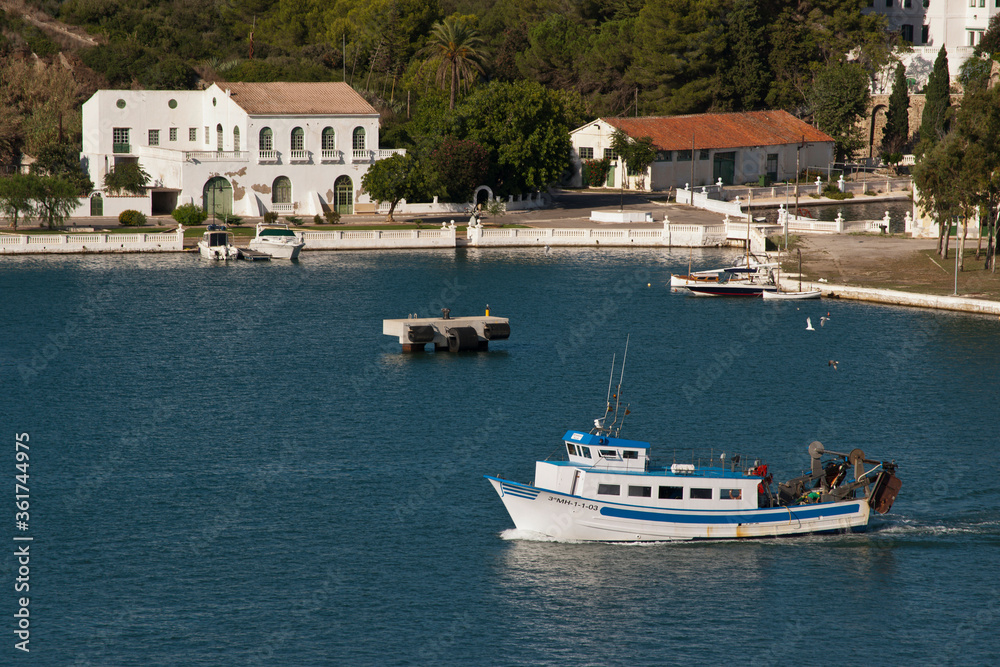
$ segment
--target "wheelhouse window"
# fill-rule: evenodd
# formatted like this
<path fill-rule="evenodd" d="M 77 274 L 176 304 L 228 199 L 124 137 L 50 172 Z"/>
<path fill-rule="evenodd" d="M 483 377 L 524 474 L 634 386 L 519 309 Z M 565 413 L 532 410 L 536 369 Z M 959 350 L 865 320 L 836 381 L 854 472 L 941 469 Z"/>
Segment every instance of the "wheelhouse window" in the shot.
<path fill-rule="evenodd" d="M 712 493 L 712 489 L 708 488 L 690 488 L 690 499 L 704 499 L 711 500 L 713 496 Z"/>
<path fill-rule="evenodd" d="M 638 459 L 638 451 L 632 450 L 624 450 L 622 454 L 622 459 Z"/>
<path fill-rule="evenodd" d="M 631 497 L 651 497 L 651 487 L 647 486 L 628 486 L 628 495 Z"/>
<path fill-rule="evenodd" d="M 576 456 L 577 454 L 576 446 L 572 444 L 568 443 L 566 444 L 568 453 L 572 456 Z"/>
<path fill-rule="evenodd" d="M 677 486 L 660 486 L 658 492 L 658 497 L 662 499 L 679 500 L 683 499 L 683 487 Z"/>
<path fill-rule="evenodd" d="M 742 499 L 742 489 L 720 489 L 720 499 L 725 500 L 738 500 Z"/>
<path fill-rule="evenodd" d="M 334 129 L 331 127 L 325 127 L 322 132 L 322 150 L 335 150 L 336 146 L 336 138 Z"/>
<path fill-rule="evenodd" d="M 304 150 L 304 130 L 300 127 L 295 127 L 291 133 L 291 150 L 296 151 L 300 151 Z"/>
<path fill-rule="evenodd" d="M 618 458 L 616 450 L 599 450 L 599 455 L 604 458 L 612 458 L 616 459 Z"/>
<path fill-rule="evenodd" d="M 599 484 L 597 493 L 600 495 L 609 495 L 620 496 L 620 485 L 604 484 Z"/>
<path fill-rule="evenodd" d="M 291 183 L 289 178 L 281 176 L 276 178 L 273 184 L 272 195 L 272 203 L 291 203 Z"/>
<path fill-rule="evenodd" d="M 353 140 L 352 142 L 353 150 L 357 151 L 366 149 L 366 136 L 364 128 L 358 127 L 353 130 Z"/>
<path fill-rule="evenodd" d="M 260 129 L 259 138 L 259 149 L 263 151 L 269 151 L 273 150 L 273 135 L 272 130 L 268 127 Z"/>
<path fill-rule="evenodd" d="M 591 458 L 591 455 L 590 448 L 585 446 L 581 446 L 579 447 L 580 455 L 586 458 Z"/>

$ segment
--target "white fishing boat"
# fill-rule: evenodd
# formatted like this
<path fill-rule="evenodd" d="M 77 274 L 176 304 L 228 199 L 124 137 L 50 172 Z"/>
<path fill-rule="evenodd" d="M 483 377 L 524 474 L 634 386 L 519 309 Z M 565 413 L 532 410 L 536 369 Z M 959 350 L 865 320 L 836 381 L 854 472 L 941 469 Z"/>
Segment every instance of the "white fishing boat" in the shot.
<path fill-rule="evenodd" d="M 722 296 L 761 297 L 764 293 L 777 291 L 777 287 L 769 275 L 752 275 L 744 277 L 731 277 L 731 274 L 723 273 L 717 282 L 692 283 L 687 286 L 687 290 L 694 296 Z"/>
<path fill-rule="evenodd" d="M 646 542 L 657 541 L 752 538 L 866 530 L 872 512 L 888 513 L 901 486 L 895 462 L 869 460 L 859 448 L 846 453 L 828 451 L 819 441 L 808 446 L 811 463 L 810 472 L 772 487 L 772 476 L 764 462 L 724 454 L 686 463 L 654 464 L 650 455 L 651 443 L 620 438 L 621 414 L 628 415 L 627 405 L 622 409 L 620 379 L 613 406 L 610 383 L 606 411 L 589 432 L 570 430 L 562 438 L 566 459 L 537 461 L 532 483 L 521 483 L 495 476 L 485 476 L 497 492 L 517 529 L 529 535 L 564 541 Z"/>
<path fill-rule="evenodd" d="M 219 260 L 237 259 L 239 254 L 237 247 L 233 243 L 233 234 L 226 230 L 225 225 L 211 224 L 207 226 L 202 239 L 197 244 L 202 257 Z"/>
<path fill-rule="evenodd" d="M 266 253 L 275 259 L 296 259 L 305 244 L 301 234 L 294 231 L 287 225 L 266 225 L 260 222 L 256 228 L 256 236 L 249 244 L 250 249 Z"/>

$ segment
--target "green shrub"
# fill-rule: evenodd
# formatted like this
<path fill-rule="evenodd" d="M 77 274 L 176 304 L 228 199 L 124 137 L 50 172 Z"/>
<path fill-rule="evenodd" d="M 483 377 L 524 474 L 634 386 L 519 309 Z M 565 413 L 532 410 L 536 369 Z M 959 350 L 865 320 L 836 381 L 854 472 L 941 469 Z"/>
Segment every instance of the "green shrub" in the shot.
<path fill-rule="evenodd" d="M 178 223 L 188 226 L 194 226 L 202 224 L 207 218 L 207 213 L 200 206 L 190 203 L 176 207 L 171 215 Z"/>
<path fill-rule="evenodd" d="M 266 211 L 263 216 L 263 222 L 266 224 L 273 224 L 278 221 L 279 216 L 276 212 L 272 211 Z"/>
<path fill-rule="evenodd" d="M 317 225 L 322 224 L 323 220 L 319 214 L 316 214 L 313 219 L 313 224 Z"/>
<path fill-rule="evenodd" d="M 242 225 L 243 221 L 242 217 L 230 214 L 222 217 L 222 219 L 225 224 L 239 227 L 238 226 Z"/>
<path fill-rule="evenodd" d="M 823 188 L 823 196 L 824 196 L 830 199 L 839 200 L 849 199 L 854 197 L 853 193 L 849 192 L 841 192 L 837 186 L 833 184 L 829 184 Z"/>
<path fill-rule="evenodd" d="M 302 218 L 297 216 L 286 216 L 286 221 L 290 224 L 294 226 L 298 226 L 302 224 Z"/>
<path fill-rule="evenodd" d="M 338 224 L 341 220 L 340 213 L 334 210 L 326 210 L 323 214 L 328 224 Z"/>
<path fill-rule="evenodd" d="M 118 215 L 119 223 L 123 226 L 142 226 L 146 221 L 146 216 L 142 213 L 136 210 L 124 210 Z"/>

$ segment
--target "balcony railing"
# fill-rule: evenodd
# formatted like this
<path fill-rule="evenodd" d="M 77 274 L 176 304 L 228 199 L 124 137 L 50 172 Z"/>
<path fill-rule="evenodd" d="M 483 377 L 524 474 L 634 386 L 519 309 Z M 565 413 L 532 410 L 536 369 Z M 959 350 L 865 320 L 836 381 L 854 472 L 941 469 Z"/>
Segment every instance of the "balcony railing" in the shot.
<path fill-rule="evenodd" d="M 372 152 L 366 149 L 353 149 L 352 158 L 352 162 L 370 162 L 372 159 Z"/>
<path fill-rule="evenodd" d="M 113 153 L 120 153 L 127 154 L 131 153 L 131 145 L 128 143 L 113 143 Z"/>
<path fill-rule="evenodd" d="M 394 155 L 405 155 L 407 149 L 380 149 L 377 153 L 376 159 L 379 160 L 385 159 Z"/>
<path fill-rule="evenodd" d="M 325 163 L 339 163 L 343 161 L 343 152 L 339 150 L 327 149 L 323 149 L 321 152 L 321 161 Z"/>
<path fill-rule="evenodd" d="M 272 202 L 271 206 L 271 210 L 280 213 L 293 212 L 293 203 L 284 203 Z"/>
<path fill-rule="evenodd" d="M 310 158 L 309 157 L 309 152 L 305 150 L 290 150 L 290 162 L 308 162 Z"/>
<path fill-rule="evenodd" d="M 273 162 L 279 162 L 278 152 L 274 150 L 260 150 L 258 154 L 258 163 Z"/>
<path fill-rule="evenodd" d="M 249 157 L 249 151 L 186 151 L 184 155 L 186 160 L 203 162 L 220 161 L 247 161 Z"/>

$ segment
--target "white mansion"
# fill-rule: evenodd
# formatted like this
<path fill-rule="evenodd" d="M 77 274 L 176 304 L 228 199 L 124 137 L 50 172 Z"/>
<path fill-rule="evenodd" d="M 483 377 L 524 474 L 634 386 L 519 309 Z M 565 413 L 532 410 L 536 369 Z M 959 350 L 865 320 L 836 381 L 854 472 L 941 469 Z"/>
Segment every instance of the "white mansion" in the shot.
<path fill-rule="evenodd" d="M 401 151 L 379 149 L 379 113 L 346 83 L 228 83 L 197 91 L 100 90 L 82 105 L 83 135 L 81 159 L 97 189 L 90 199 L 91 215 L 118 214 L 117 206 L 105 207 L 104 176 L 117 164 L 137 160 L 152 178 L 144 212 L 163 215 L 181 204 L 194 203 L 211 212 L 259 217 L 269 210 L 283 214 L 317 215 L 332 209 L 344 214 L 376 210 L 376 206 L 361 190 L 361 178 L 374 161 Z M 139 208 L 132 197 L 128 208 Z"/>

